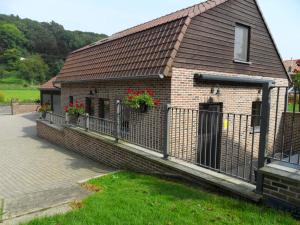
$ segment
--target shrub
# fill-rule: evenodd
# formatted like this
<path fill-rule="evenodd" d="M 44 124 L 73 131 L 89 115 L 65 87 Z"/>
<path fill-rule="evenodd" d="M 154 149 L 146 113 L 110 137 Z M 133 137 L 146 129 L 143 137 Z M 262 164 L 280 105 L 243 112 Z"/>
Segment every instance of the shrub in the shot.
<path fill-rule="evenodd" d="M 5 94 L 2 92 L 0 92 L 0 102 L 5 102 Z"/>

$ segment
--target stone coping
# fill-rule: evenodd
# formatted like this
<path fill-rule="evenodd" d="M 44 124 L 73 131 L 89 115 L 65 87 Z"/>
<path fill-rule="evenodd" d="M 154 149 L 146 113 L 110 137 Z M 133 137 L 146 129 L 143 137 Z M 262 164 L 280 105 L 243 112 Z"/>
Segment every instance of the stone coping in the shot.
<path fill-rule="evenodd" d="M 255 194 L 256 187 L 253 185 L 239 179 L 235 178 L 195 165 L 179 160 L 172 158 L 171 156 L 169 160 L 163 159 L 163 154 L 155 152 L 139 146 L 122 141 L 116 142 L 114 138 L 93 132 L 86 132 L 84 129 L 76 127 L 68 127 L 68 128 L 78 132 L 82 133 L 91 137 L 96 138 L 102 141 L 116 146 L 120 148 L 131 152 L 142 157 L 160 164 L 167 167 L 171 168 L 182 173 L 185 173 L 208 184 L 218 188 L 222 189 L 235 195 L 255 202 L 259 202 L 262 198 L 262 196 L 256 193 Z"/>
<path fill-rule="evenodd" d="M 273 163 L 272 163 L 260 169 L 260 173 L 261 171 L 264 175 L 268 175 L 283 178 L 281 179 L 294 181 L 300 184 L 300 170 L 296 168 L 292 168 L 287 166 Z"/>

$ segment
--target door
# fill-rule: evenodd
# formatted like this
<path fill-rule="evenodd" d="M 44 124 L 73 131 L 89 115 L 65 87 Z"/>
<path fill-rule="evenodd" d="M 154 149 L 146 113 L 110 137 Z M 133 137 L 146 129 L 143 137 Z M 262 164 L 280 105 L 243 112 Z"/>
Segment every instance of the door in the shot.
<path fill-rule="evenodd" d="M 198 142 L 197 157 L 197 161 L 200 165 L 211 168 L 218 169 L 220 168 L 220 146 L 222 127 L 222 103 L 207 103 L 199 105 L 199 117 Z"/>
<path fill-rule="evenodd" d="M 95 100 L 94 98 L 86 97 L 85 105 L 85 109 L 86 113 L 87 113 L 91 116 L 94 116 L 95 114 Z"/>

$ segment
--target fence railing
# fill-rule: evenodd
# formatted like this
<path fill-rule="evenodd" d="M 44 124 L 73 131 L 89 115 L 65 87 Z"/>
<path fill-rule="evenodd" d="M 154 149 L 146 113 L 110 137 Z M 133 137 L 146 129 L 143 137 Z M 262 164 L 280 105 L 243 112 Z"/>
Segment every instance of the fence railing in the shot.
<path fill-rule="evenodd" d="M 274 107 L 273 116 L 271 112 L 270 125 L 271 131 L 268 149 L 267 148 L 268 154 L 267 153 L 268 162 L 275 162 L 279 163 L 282 162 L 287 163 L 293 165 L 300 165 L 300 87 L 295 85 L 291 87 L 277 87 L 272 90 L 273 94 L 273 103 Z"/>
<path fill-rule="evenodd" d="M 251 182 L 255 182 L 258 156 L 258 149 L 259 133 L 251 126 L 251 122 L 256 116 L 241 114 L 224 113 L 216 111 L 199 110 L 178 108 L 170 108 L 170 156 L 200 166 Z"/>
<path fill-rule="evenodd" d="M 188 109 L 163 106 L 150 108 L 145 112 L 140 112 L 127 107 L 118 101 L 114 109 L 111 113 L 109 119 L 100 118 L 93 116 L 81 116 L 72 124 L 88 130 L 113 137 L 117 140 L 122 140 L 163 154 L 165 158 L 171 157 L 241 179 L 251 183 L 260 182 L 260 175 L 256 171 L 267 162 L 281 161 L 289 164 L 300 165 L 300 88 L 294 88 L 294 92 L 288 87 L 273 87 L 264 91 L 261 109 L 258 108 L 258 115 L 231 113 L 225 113 L 222 109 L 222 104 L 218 106 L 211 104 L 214 108 L 202 109 Z M 47 113 L 46 120 L 52 123 L 62 125 L 71 121 L 66 116 Z M 270 113 L 265 113 L 266 105 L 266 97 L 270 97 Z"/>

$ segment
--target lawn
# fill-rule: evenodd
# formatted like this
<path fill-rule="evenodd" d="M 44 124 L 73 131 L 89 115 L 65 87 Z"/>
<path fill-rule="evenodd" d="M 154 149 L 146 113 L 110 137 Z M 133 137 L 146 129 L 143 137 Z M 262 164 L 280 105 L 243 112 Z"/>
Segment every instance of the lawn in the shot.
<path fill-rule="evenodd" d="M 0 79 L 0 93 L 4 94 L 4 102 L 10 102 L 12 98 L 13 99 L 19 99 L 20 102 L 33 102 L 40 98 L 39 89 L 38 91 L 37 86 L 31 85 L 30 85 L 26 82 L 24 80 L 12 77 L 8 77 L 10 78 L 6 78 Z M 0 98 L 0 102 L 4 103 L 3 102 Z"/>
<path fill-rule="evenodd" d="M 13 99 L 19 99 L 20 102 L 33 102 L 39 99 L 40 97 L 40 93 L 38 89 L 6 89 L 2 90 L 0 87 L 0 92 L 4 93 L 5 102 L 10 102 L 12 98 Z"/>
<path fill-rule="evenodd" d="M 288 110 L 289 112 L 293 112 L 294 108 L 294 104 L 290 103 L 288 106 Z M 300 107 L 299 109 L 300 105 L 298 104 L 296 104 L 295 111 L 296 112 L 300 112 Z"/>
<path fill-rule="evenodd" d="M 285 213 L 243 201 L 208 192 L 201 189 L 189 186 L 185 184 L 165 180 L 154 177 L 127 172 L 121 172 L 90 181 L 89 183 L 100 187 L 100 192 L 95 193 L 82 202 L 82 205 L 77 203 L 78 208 L 66 214 L 43 218 L 34 220 L 29 223 L 31 225 L 64 225 L 86 225 L 99 224 L 116 225 L 135 224 L 172 225 L 176 224 L 180 225 L 187 224 L 215 224 L 219 225 L 227 224 L 233 225 L 238 224 L 277 225 L 293 225 L 300 224 Z"/>

